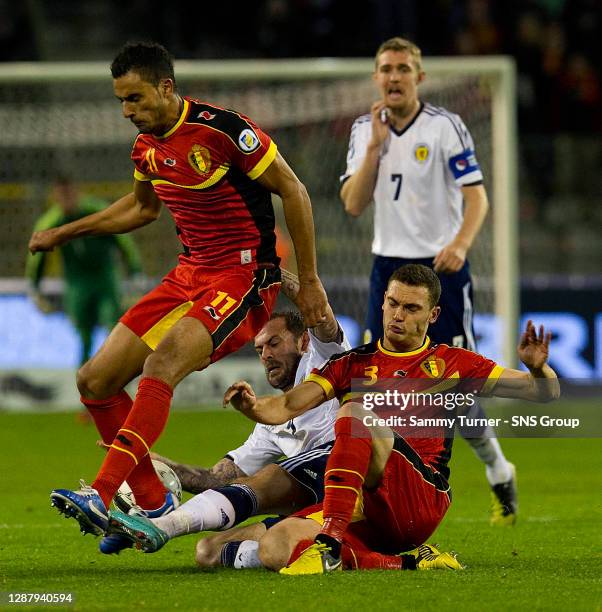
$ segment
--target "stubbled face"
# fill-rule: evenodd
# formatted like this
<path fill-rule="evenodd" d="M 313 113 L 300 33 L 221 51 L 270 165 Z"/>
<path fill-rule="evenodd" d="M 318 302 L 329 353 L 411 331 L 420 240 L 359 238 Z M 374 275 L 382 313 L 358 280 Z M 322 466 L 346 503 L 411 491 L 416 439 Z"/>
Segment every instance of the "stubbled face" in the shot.
<path fill-rule="evenodd" d="M 418 85 L 424 78 L 424 72 L 418 72 L 411 55 L 408 51 L 399 51 L 387 50 L 379 55 L 376 68 L 373 77 L 380 94 L 387 107 L 404 115 L 413 111 L 418 101 Z"/>
<path fill-rule="evenodd" d="M 427 287 L 413 286 L 393 280 L 389 285 L 385 294 L 383 308 L 384 345 L 386 349 L 402 352 L 412 351 L 420 347 L 424 342 L 427 332 L 428 325 L 435 322 L 441 309 L 437 306 L 431 307 Z"/>
<path fill-rule="evenodd" d="M 140 133 L 151 133 L 157 135 L 161 135 L 170 129 L 167 125 L 169 104 L 173 90 L 173 82 L 169 79 L 162 79 L 157 86 L 145 80 L 137 73 L 133 71 L 113 80 L 114 93 L 121 103 L 124 117 L 128 119 L 136 126 Z"/>
<path fill-rule="evenodd" d="M 285 319 L 281 317 L 277 317 L 266 324 L 254 339 L 255 349 L 265 369 L 266 377 L 272 387 L 285 391 L 293 386 L 298 364 L 304 352 L 304 338 L 307 332 L 298 339 L 287 329 Z"/>

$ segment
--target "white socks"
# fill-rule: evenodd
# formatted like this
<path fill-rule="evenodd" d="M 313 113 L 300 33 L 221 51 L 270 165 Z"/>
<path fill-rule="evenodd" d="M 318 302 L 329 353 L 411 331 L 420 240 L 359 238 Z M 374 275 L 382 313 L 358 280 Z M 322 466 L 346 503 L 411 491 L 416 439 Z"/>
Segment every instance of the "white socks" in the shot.
<path fill-rule="evenodd" d="M 185 512 L 181 512 L 181 508 L 177 508 L 177 509 L 166 515 L 154 519 L 150 519 L 152 523 L 168 535 L 169 539 L 190 533 L 191 533 L 190 524 L 191 517 Z"/>
<path fill-rule="evenodd" d="M 162 530 L 171 538 L 202 531 L 226 529 L 233 525 L 235 517 L 234 508 L 228 498 L 215 490 L 208 490 L 195 496 L 167 515 L 151 520 L 154 524 Z"/>
<path fill-rule="evenodd" d="M 263 566 L 259 559 L 258 551 L 259 547 L 259 542 L 251 540 L 245 540 L 240 543 L 233 566 L 236 569 L 261 568 Z"/>
<path fill-rule="evenodd" d="M 512 475 L 510 465 L 505 457 L 498 441 L 495 437 L 488 437 L 485 435 L 479 438 L 465 438 L 470 445 L 477 456 L 486 466 L 486 476 L 488 481 L 491 486 L 507 482 L 511 479 Z"/>

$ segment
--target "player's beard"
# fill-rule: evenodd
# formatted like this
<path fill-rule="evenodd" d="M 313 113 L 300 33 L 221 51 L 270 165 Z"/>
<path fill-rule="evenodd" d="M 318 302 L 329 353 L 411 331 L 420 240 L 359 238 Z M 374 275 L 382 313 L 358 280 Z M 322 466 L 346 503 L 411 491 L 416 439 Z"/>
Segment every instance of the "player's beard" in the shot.
<path fill-rule="evenodd" d="M 297 355 L 293 357 L 291 356 L 283 360 L 275 360 L 266 366 L 266 375 L 268 382 L 273 388 L 285 391 L 289 390 L 294 384 L 296 372 L 301 356 Z M 269 371 L 268 366 L 278 366 L 278 370 Z"/>

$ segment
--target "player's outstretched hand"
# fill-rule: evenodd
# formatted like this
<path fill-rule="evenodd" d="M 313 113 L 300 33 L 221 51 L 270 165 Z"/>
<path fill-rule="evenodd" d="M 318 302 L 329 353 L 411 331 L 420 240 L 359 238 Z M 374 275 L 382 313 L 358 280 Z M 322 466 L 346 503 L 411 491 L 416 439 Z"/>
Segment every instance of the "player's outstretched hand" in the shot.
<path fill-rule="evenodd" d="M 307 281 L 300 280 L 300 287 L 295 302 L 300 311 L 303 316 L 306 326 L 312 328 L 322 323 L 326 318 L 328 310 L 328 302 L 326 294 L 321 282 L 317 276 L 315 280 Z"/>
<path fill-rule="evenodd" d="M 253 412 L 257 399 L 254 390 L 248 382 L 244 381 L 237 381 L 228 388 L 224 395 L 223 402 L 223 407 L 227 407 L 228 402 L 237 410 L 248 416 Z"/>
<path fill-rule="evenodd" d="M 549 346 L 552 336 L 551 332 L 545 332 L 543 325 L 539 326 L 539 335 L 531 320 L 528 320 L 525 330 L 521 336 L 518 348 L 518 354 L 520 359 L 529 370 L 540 370 L 548 360 L 549 350 Z"/>
<path fill-rule="evenodd" d="M 47 230 L 34 232 L 31 237 L 28 246 L 29 250 L 32 254 L 43 251 L 52 251 L 55 246 L 59 246 L 62 242 L 60 235 L 59 228 L 52 228 Z"/>

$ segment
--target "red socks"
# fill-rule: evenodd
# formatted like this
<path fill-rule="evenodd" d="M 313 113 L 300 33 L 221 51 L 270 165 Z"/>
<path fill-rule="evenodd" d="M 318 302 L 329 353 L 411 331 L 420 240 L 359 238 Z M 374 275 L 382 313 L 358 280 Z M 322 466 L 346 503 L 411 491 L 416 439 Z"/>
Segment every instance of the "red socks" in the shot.
<path fill-rule="evenodd" d="M 100 400 L 88 399 L 81 396 L 80 401 L 84 404 L 95 423 L 97 429 L 100 434 L 103 441 L 107 446 L 111 444 L 119 428 L 126 419 L 130 411 L 133 402 L 127 393 L 123 389 L 120 393 L 112 397 Z"/>
<path fill-rule="evenodd" d="M 328 460 L 325 476 L 325 495 L 323 505 L 324 524 L 321 533 L 341 542 L 345 531 L 351 520 L 356 503 L 361 496 L 361 489 L 369 466 L 372 450 L 372 441 L 370 431 L 358 419 L 351 417 L 342 417 L 337 419 L 335 426 L 335 443 Z"/>
<path fill-rule="evenodd" d="M 373 569 L 390 570 L 415 569 L 415 561 L 412 556 L 411 561 L 414 561 L 406 566 L 404 556 L 396 555 L 387 555 L 369 550 L 358 542 L 354 544 L 353 548 L 344 542 L 341 548 L 341 556 L 343 564 L 343 568 L 347 570 L 369 570 Z M 303 551 L 315 542 L 306 538 L 298 542 L 289 559 L 287 565 L 288 567 L 300 556 Z"/>
<path fill-rule="evenodd" d="M 397 570 L 406 569 L 403 564 L 403 557 L 396 555 L 387 555 L 363 549 L 355 549 L 343 543 L 341 554 L 344 569 L 352 569 L 369 570 L 373 569 L 388 570 Z"/>
<path fill-rule="evenodd" d="M 104 441 L 112 444 L 92 486 L 97 489 L 107 508 L 121 483 L 127 479 L 135 495 L 137 504 L 146 509 L 156 509 L 164 503 L 165 489 L 155 472 L 148 454 L 150 448 L 162 432 L 167 421 L 173 391 L 170 386 L 160 380 L 146 377 L 141 379 L 135 401 L 126 419 L 119 422 L 114 438 L 110 438 L 109 429 L 115 425 L 118 416 L 100 418 L 100 425 L 95 413 L 91 411 Z M 121 398 L 118 409 L 114 409 L 116 415 L 124 410 L 126 393 L 122 392 L 115 398 Z M 94 400 L 86 400 L 85 404 L 89 407 Z M 105 401 L 113 401 L 115 397 Z M 130 474 L 134 476 L 133 483 Z M 132 474 L 135 468 L 137 473 Z M 107 441 L 105 434 L 109 436 Z"/>
<path fill-rule="evenodd" d="M 115 396 L 101 400 L 88 399 L 81 397 L 81 401 L 86 407 L 92 417 L 103 441 L 110 446 L 120 428 L 126 420 L 132 407 L 133 403 L 128 394 L 123 390 Z M 153 509 L 161 505 L 164 500 L 164 488 L 154 468 L 150 457 L 147 453 L 140 461 L 128 477 L 127 481 L 134 494 L 137 504 L 146 509 Z M 158 494 L 159 490 L 161 494 L 160 499 Z"/>

